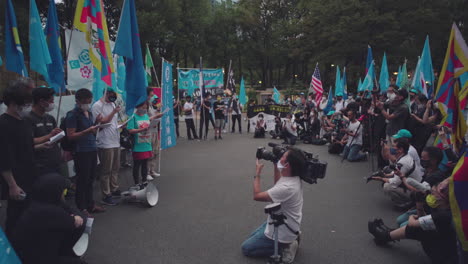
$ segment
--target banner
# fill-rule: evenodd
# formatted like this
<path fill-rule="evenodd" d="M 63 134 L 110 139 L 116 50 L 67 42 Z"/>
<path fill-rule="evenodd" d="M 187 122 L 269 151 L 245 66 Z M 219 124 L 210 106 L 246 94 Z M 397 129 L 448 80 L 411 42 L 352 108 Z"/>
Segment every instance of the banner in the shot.
<path fill-rule="evenodd" d="M 199 81 L 200 77 L 199 75 L 200 69 L 192 69 L 187 71 L 178 69 L 178 88 L 180 89 L 187 90 L 188 95 L 192 96 L 196 89 L 200 89 Z M 224 75 L 222 69 L 203 69 L 203 76 L 205 87 L 211 93 L 218 94 L 217 90 L 211 91 L 214 89 L 219 89 L 223 91 L 224 81 Z"/>
<path fill-rule="evenodd" d="M 91 62 L 88 47 L 89 49 L 89 44 L 85 40 L 85 34 L 77 30 L 72 31 L 70 30 L 65 30 L 65 34 L 67 50 L 69 50 L 69 53 L 67 61 L 67 90 L 77 90 L 81 88 L 86 88 L 92 90 L 94 78 L 93 66 Z M 70 33 L 72 36 L 70 40 Z"/>
<path fill-rule="evenodd" d="M 276 123 L 275 122 L 275 115 L 268 114 L 261 112 L 250 118 L 249 119 L 250 124 L 251 128 L 253 127 L 254 131 L 260 114 L 263 114 L 263 120 L 265 121 L 266 127 L 266 131 L 274 131 Z"/>
<path fill-rule="evenodd" d="M 258 114 L 261 113 L 277 116 L 275 115 L 278 115 L 281 117 L 285 117 L 287 114 L 291 112 L 291 107 L 286 105 L 255 105 L 253 106 L 249 106 L 247 112 L 247 116 L 248 118 L 252 118 Z"/>
<path fill-rule="evenodd" d="M 163 108 L 162 110 L 164 114 L 161 121 L 161 149 L 166 149 L 172 147 L 176 145 L 176 138 L 174 118 L 173 107 L 173 86 L 172 69 L 172 65 L 164 60 L 162 65 L 163 69 L 162 74 L 162 102 Z"/>

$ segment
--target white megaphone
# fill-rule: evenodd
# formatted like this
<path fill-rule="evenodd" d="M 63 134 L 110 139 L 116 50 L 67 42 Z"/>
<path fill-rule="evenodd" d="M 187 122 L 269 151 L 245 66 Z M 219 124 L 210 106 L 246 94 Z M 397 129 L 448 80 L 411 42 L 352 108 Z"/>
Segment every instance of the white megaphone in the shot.
<path fill-rule="evenodd" d="M 87 250 L 89 241 L 89 237 L 88 233 L 83 233 L 82 235 L 73 247 L 73 252 L 74 252 L 76 256 L 80 257 L 84 255 L 84 254 Z"/>
<path fill-rule="evenodd" d="M 134 188 L 130 188 L 130 192 L 126 192 L 125 196 L 129 196 L 133 199 L 137 201 L 140 201 L 145 203 L 151 207 L 155 206 L 158 202 L 159 198 L 159 193 L 153 181 L 148 181 L 145 188 L 138 190 Z"/>

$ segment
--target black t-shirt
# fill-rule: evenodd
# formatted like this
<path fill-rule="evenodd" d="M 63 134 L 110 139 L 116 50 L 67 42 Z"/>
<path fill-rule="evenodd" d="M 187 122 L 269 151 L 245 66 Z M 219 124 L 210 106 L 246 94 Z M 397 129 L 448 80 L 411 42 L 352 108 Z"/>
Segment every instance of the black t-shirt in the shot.
<path fill-rule="evenodd" d="M 52 148 L 48 149 L 34 150 L 36 166 L 39 170 L 48 169 L 56 169 L 60 164 L 62 160 L 61 157 L 61 151 L 58 144 L 54 144 Z M 34 138 L 42 137 L 48 135 L 53 129 L 57 127 L 57 122 L 56 124 L 55 118 L 48 114 L 43 115 L 45 116 L 40 116 L 33 112 L 31 112 L 25 119 L 30 122 L 33 133 Z"/>
<path fill-rule="evenodd" d="M 215 119 L 224 119 L 224 108 L 223 108 L 219 110 L 216 109 L 219 107 L 224 107 L 225 105 L 223 101 L 217 102 L 219 101 L 216 101 L 213 106 L 213 107 L 215 111 Z"/>
<path fill-rule="evenodd" d="M 175 108 L 173 110 L 174 114 L 174 118 L 178 118 L 179 116 L 179 111 L 180 105 L 179 105 L 176 107 L 175 107 L 177 103 L 173 103 L 173 105 Z"/>
<path fill-rule="evenodd" d="M 409 109 L 407 105 L 403 103 L 402 104 L 390 108 L 391 112 L 393 108 L 393 110 L 392 114 L 396 116 L 394 119 L 389 120 L 389 123 L 387 124 L 386 133 L 387 135 L 392 136 L 397 133 L 400 129 L 402 129 L 406 128 L 407 122 L 407 120 L 409 116 Z"/>
<path fill-rule="evenodd" d="M 33 184 L 37 177 L 34 160 L 34 152 L 33 133 L 30 123 L 24 120 L 19 120 L 6 113 L 0 116 L 0 172 L 11 171 L 18 186 L 24 190 L 27 194 L 31 192 Z M 2 186 L 2 198 L 7 199 L 8 195 L 8 187 L 1 176 Z"/>
<path fill-rule="evenodd" d="M 209 108 L 211 108 L 211 102 L 209 101 L 205 101 L 207 100 L 203 101 L 204 104 L 207 108 L 206 108 L 202 106 L 203 112 L 203 113 L 207 118 L 210 114 L 210 110 Z"/>

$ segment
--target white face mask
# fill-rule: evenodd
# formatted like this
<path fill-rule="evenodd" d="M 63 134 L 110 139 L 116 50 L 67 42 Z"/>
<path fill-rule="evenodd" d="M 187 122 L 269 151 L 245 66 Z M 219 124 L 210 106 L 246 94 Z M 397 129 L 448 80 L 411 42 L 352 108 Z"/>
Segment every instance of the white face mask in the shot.
<path fill-rule="evenodd" d="M 90 104 L 82 104 L 81 106 L 80 104 L 80 108 L 84 111 L 88 111 L 90 108 Z"/>
<path fill-rule="evenodd" d="M 25 105 L 18 108 L 18 115 L 23 118 L 24 117 L 28 115 L 31 111 L 32 110 L 32 106 L 30 105 Z"/>
<path fill-rule="evenodd" d="M 51 112 L 55 107 L 54 103 L 52 103 L 48 104 L 48 105 L 45 109 L 46 112 Z"/>
<path fill-rule="evenodd" d="M 259 119 L 260 121 L 264 119 L 262 118 L 261 116 Z"/>
<path fill-rule="evenodd" d="M 394 93 L 387 93 L 387 96 L 390 101 L 392 101 L 396 98 L 396 94 Z"/>
<path fill-rule="evenodd" d="M 282 161 L 278 161 L 277 166 L 277 168 L 281 173 L 283 169 L 286 168 L 281 162 Z"/>

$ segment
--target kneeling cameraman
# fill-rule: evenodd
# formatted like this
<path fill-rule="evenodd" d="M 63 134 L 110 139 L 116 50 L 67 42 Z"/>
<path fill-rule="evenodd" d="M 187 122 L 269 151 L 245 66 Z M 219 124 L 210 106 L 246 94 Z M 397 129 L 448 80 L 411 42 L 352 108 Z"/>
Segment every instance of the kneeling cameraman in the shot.
<path fill-rule="evenodd" d="M 278 239 L 284 262 L 291 263 L 293 260 L 298 247 L 299 238 L 298 234 L 302 217 L 303 197 L 302 181 L 299 175 L 303 175 L 306 169 L 306 158 L 301 150 L 293 148 L 289 148 L 275 165 L 274 170 L 274 179 L 275 185 L 267 191 L 261 191 L 260 186 L 260 175 L 264 166 L 257 158 L 256 167 L 256 174 L 254 177 L 254 200 L 259 201 L 281 203 L 281 207 L 280 212 L 286 216 L 287 225 L 280 225 L 278 231 Z M 270 224 L 272 220 L 269 215 L 267 221 L 254 231 L 248 239 L 243 242 L 242 247 L 242 251 L 245 256 L 252 257 L 268 257 L 274 254 L 274 236 L 273 238 L 274 227 Z"/>

